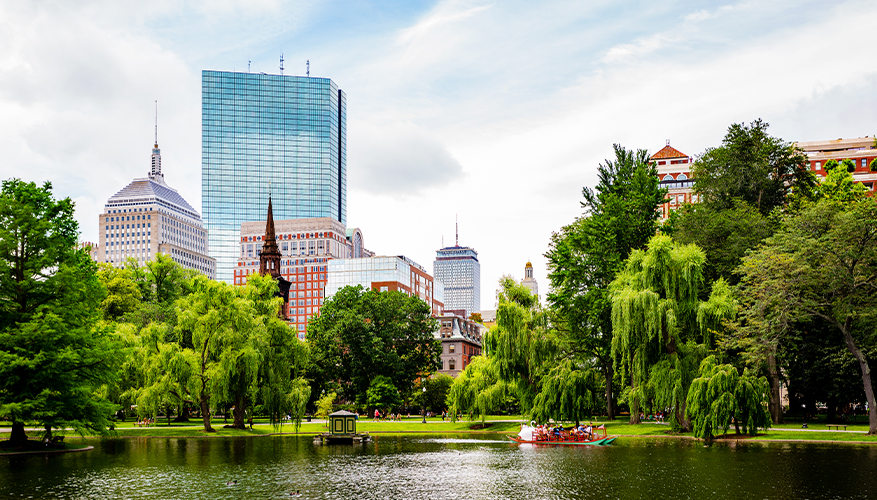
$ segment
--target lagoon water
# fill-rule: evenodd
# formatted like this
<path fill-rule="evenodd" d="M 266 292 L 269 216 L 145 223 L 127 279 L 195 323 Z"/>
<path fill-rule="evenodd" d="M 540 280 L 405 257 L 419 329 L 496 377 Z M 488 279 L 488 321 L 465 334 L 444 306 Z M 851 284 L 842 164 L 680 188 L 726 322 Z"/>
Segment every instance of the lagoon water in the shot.
<path fill-rule="evenodd" d="M 621 438 L 614 446 L 563 448 L 511 444 L 501 435 L 471 437 L 450 436 L 376 436 L 372 443 L 353 446 L 315 446 L 309 436 L 283 436 L 223 439 L 173 438 L 126 439 L 96 442 L 94 451 L 45 456 L 0 457 L 0 498 L 178 498 L 185 499 L 290 498 L 290 493 L 300 490 L 302 499 L 518 499 L 617 498 L 840 499 L 877 497 L 877 446 L 758 443 L 705 445 L 695 441 L 666 439 L 638 440 Z M 239 481 L 235 487 L 225 485 L 230 479 Z"/>

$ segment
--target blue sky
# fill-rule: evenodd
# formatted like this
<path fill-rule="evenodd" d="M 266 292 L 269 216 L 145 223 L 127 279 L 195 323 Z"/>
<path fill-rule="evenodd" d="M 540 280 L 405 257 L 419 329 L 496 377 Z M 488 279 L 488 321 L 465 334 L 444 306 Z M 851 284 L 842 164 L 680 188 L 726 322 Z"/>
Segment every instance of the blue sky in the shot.
<path fill-rule="evenodd" d="M 656 151 L 669 139 L 674 147 L 692 156 L 719 144 L 729 124 L 762 118 L 771 124 L 771 133 L 789 141 L 873 135 L 877 130 L 877 67 L 873 35 L 877 20 L 877 3 L 862 1 L 682 2 L 536 2 L 514 1 L 368 2 L 233 0 L 175 2 L 53 1 L 0 1 L 0 134 L 2 176 L 53 182 L 58 195 L 74 198 L 84 240 L 97 240 L 97 215 L 108 197 L 148 170 L 153 131 L 153 101 L 159 100 L 159 140 L 167 182 L 200 208 L 200 70 L 244 70 L 276 72 L 282 52 L 287 74 L 304 74 L 306 59 L 311 61 L 311 75 L 332 77 L 348 94 L 349 225 L 363 228 L 367 246 L 380 254 L 405 254 L 429 269 L 437 247 L 454 239 L 454 216 L 459 214 L 461 243 L 478 249 L 482 265 L 482 308 L 493 307 L 496 281 L 505 272 L 522 278 L 524 262 L 532 259 L 543 295 L 547 287 L 544 253 L 551 233 L 580 215 L 581 188 L 594 185 L 597 164 L 611 154 L 613 143 Z"/>

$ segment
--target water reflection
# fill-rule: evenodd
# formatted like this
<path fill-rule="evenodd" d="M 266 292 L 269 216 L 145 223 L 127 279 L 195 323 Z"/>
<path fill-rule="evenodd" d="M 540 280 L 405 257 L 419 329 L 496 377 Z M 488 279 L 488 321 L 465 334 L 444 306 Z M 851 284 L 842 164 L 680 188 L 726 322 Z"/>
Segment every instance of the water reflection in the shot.
<path fill-rule="evenodd" d="M 867 498 L 877 492 L 877 447 L 745 443 L 705 446 L 697 441 L 622 439 L 616 446 L 561 448 L 510 444 L 503 436 L 473 437 L 378 436 L 368 445 L 336 446 L 314 446 L 310 437 L 271 437 L 228 439 L 134 439 L 97 442 L 95 451 L 52 456 L 0 457 L 0 498 L 288 498 L 290 493 L 300 489 L 303 498 L 360 499 L 428 498 L 432 499 L 621 498 Z M 236 486 L 226 486 L 227 481 L 239 481 Z"/>

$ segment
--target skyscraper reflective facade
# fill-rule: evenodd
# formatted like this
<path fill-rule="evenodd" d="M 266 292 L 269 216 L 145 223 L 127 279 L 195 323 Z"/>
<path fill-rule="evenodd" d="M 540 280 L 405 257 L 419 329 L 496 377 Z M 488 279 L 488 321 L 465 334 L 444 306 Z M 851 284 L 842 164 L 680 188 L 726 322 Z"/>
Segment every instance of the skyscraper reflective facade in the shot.
<path fill-rule="evenodd" d="M 217 260 L 217 278 L 231 283 L 239 254 L 239 230 L 243 222 L 263 220 L 270 188 L 273 199 L 273 210 L 275 219 L 296 219 L 318 217 L 330 217 L 346 225 L 346 96 L 331 79 L 323 78 L 229 72 L 206 70 L 202 72 L 202 184 L 204 221 L 208 231 L 210 254 Z"/>
<path fill-rule="evenodd" d="M 434 266 L 433 277 L 444 285 L 444 310 L 465 310 L 467 316 L 480 310 L 480 264 L 477 257 L 477 253 L 473 248 L 456 245 L 438 250 Z"/>

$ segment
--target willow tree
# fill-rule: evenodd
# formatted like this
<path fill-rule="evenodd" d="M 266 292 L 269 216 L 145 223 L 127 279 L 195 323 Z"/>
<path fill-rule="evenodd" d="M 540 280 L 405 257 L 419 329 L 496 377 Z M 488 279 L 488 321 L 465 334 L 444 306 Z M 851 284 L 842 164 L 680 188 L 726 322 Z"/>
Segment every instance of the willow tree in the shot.
<path fill-rule="evenodd" d="M 484 356 L 477 356 L 454 381 L 449 390 L 447 401 L 450 407 L 452 421 L 456 419 L 457 415 L 467 415 L 469 420 L 481 419 L 483 425 L 487 415 L 497 411 L 505 400 L 509 389 L 507 385 L 500 380 L 496 372 L 497 367 L 490 359 Z"/>
<path fill-rule="evenodd" d="M 692 421 L 695 436 L 704 439 L 709 439 L 721 433 L 725 434 L 733 421 L 737 435 L 743 432 L 754 436 L 759 428 L 766 428 L 770 426 L 771 417 L 768 408 L 769 383 L 765 377 L 755 377 L 747 369 L 741 376 L 733 365 L 725 364 L 718 364 L 714 356 L 709 356 L 700 363 L 699 376 L 692 382 L 687 398 L 687 411 Z"/>
<path fill-rule="evenodd" d="M 656 406 L 674 408 L 674 423 L 685 430 L 691 430 L 691 424 L 685 417 L 686 398 L 691 381 L 696 377 L 698 366 L 714 342 L 714 335 L 724 319 L 731 319 L 737 311 L 728 283 L 721 279 L 715 281 L 709 300 L 705 302 L 700 299 L 703 283 L 704 252 L 695 245 L 678 245 L 667 235 L 658 235 L 650 239 L 646 250 L 635 250 L 628 259 L 625 268 L 611 285 L 613 335 L 612 352 L 624 380 L 630 383 L 631 423 L 639 423 L 639 408 L 648 401 L 646 395 L 651 395 Z"/>
<path fill-rule="evenodd" d="M 531 413 L 532 417 L 538 422 L 546 422 L 550 420 L 575 422 L 577 426 L 580 421 L 592 415 L 595 409 L 600 407 L 601 374 L 592 366 L 567 358 L 550 365 L 541 378 L 539 392 L 535 398 Z"/>
<path fill-rule="evenodd" d="M 529 412 L 540 389 L 540 377 L 545 368 L 550 364 L 556 351 L 556 344 L 549 332 L 547 314 L 539 307 L 537 297 L 531 294 L 529 290 L 509 277 L 505 276 L 500 280 L 499 301 L 495 325 L 484 337 L 485 353 L 494 365 L 497 378 L 514 390 L 524 412 Z"/>

